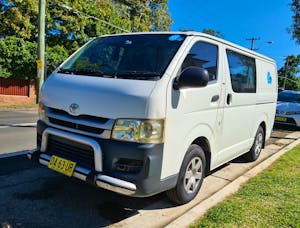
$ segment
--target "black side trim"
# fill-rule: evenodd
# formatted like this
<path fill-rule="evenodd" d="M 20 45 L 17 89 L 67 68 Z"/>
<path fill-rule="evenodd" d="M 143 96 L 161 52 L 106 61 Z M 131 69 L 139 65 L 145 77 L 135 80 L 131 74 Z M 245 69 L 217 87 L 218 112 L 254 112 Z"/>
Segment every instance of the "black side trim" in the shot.
<path fill-rule="evenodd" d="M 259 103 L 256 103 L 256 105 L 270 104 L 274 104 L 276 102 L 263 102 Z"/>

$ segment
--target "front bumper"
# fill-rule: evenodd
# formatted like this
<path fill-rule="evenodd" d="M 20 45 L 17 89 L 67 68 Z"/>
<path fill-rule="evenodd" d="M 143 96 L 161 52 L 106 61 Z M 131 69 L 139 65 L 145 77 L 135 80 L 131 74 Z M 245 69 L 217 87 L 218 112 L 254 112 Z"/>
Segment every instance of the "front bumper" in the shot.
<path fill-rule="evenodd" d="M 276 115 L 275 118 L 275 123 L 277 124 L 281 124 L 286 125 L 299 127 L 300 125 L 300 115 L 284 115 L 280 114 L 282 115 Z M 284 120 L 281 118 L 286 118 L 286 121 L 282 121 Z"/>
<path fill-rule="evenodd" d="M 74 169 L 73 177 L 74 177 L 83 181 L 95 184 L 99 187 L 116 192 L 121 194 L 128 195 L 134 195 L 136 192 L 136 185 L 132 183 L 115 178 L 101 174 L 96 174 L 91 170 L 84 168 L 80 166 L 76 166 L 75 171 Z M 48 155 L 39 151 L 35 151 L 27 154 L 28 158 L 39 162 L 39 163 L 48 167 L 49 161 L 50 163 L 51 156 Z"/>
<path fill-rule="evenodd" d="M 28 154 L 29 158 L 43 165 L 48 166 L 50 160 L 52 155 L 56 155 L 77 162 L 77 165 L 73 174 L 74 177 L 102 188 L 110 190 L 121 194 L 139 197 L 149 196 L 166 190 L 175 187 L 177 180 L 177 174 L 163 180 L 160 179 L 161 174 L 163 150 L 163 144 L 142 144 L 122 142 L 109 139 L 102 139 L 89 137 L 82 135 L 69 132 L 47 126 L 44 122 L 38 120 L 37 129 L 37 142 L 38 150 Z M 59 146 L 53 149 L 52 141 L 48 138 L 53 136 L 58 137 L 63 140 L 70 140 L 69 149 L 71 154 L 73 149 L 71 144 L 81 143 L 92 148 L 93 158 L 92 156 L 93 163 L 88 165 L 84 162 L 78 162 L 71 157 L 65 157 L 59 154 L 56 154 L 50 151 L 57 151 L 67 149 Z M 133 171 L 126 169 L 116 169 L 118 162 L 123 159 L 125 161 L 139 161 L 141 165 L 138 170 Z"/>

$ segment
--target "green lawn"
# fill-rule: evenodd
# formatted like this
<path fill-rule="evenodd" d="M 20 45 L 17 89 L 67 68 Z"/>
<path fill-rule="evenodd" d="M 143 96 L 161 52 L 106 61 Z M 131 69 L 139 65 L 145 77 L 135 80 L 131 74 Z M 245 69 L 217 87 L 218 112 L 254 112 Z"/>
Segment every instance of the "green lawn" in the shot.
<path fill-rule="evenodd" d="M 235 194 L 223 202 L 209 210 L 207 214 L 191 227 L 300 227 L 300 145 L 285 154 L 270 167 L 265 171 L 259 175 L 253 178 L 246 184 Z"/>

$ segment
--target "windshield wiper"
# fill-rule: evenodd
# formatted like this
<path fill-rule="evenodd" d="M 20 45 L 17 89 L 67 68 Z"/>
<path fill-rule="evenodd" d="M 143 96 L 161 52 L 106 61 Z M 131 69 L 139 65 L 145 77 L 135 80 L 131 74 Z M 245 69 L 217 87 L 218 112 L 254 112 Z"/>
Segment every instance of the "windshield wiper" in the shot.
<path fill-rule="evenodd" d="M 71 74 L 73 74 L 73 71 L 69 69 L 67 69 L 59 68 L 58 71 L 58 73 Z"/>
<path fill-rule="evenodd" d="M 101 77 L 113 77 L 112 75 L 108 75 L 103 73 L 102 71 L 93 69 L 66 69 L 60 68 L 62 69 L 59 69 L 58 73 L 72 74 L 79 75 L 98 76 Z"/>
<path fill-rule="evenodd" d="M 161 77 L 161 74 L 159 72 L 145 71 L 127 71 L 123 72 L 116 72 L 115 75 L 116 77 L 121 78 L 132 78 L 139 79 L 156 78 Z"/>

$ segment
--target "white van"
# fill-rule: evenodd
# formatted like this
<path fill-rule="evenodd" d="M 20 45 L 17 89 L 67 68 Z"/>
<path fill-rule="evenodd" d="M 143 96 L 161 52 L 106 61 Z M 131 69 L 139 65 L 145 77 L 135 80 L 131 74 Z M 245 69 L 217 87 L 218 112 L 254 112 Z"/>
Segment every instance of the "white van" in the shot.
<path fill-rule="evenodd" d="M 57 171 L 109 190 L 128 195 L 142 197 L 165 191 L 171 200 L 179 204 L 185 203 L 193 199 L 198 192 L 205 176 L 211 170 L 243 154 L 250 161 L 256 160 L 270 135 L 274 121 L 277 95 L 277 74 L 275 62 L 271 59 L 231 43 L 206 34 L 193 32 L 158 32 L 156 33 L 135 33 L 104 36 L 93 39 L 66 60 L 44 83 L 41 93 L 39 110 L 40 116 L 37 126 L 37 152 L 27 155 L 32 159 Z"/>

